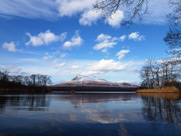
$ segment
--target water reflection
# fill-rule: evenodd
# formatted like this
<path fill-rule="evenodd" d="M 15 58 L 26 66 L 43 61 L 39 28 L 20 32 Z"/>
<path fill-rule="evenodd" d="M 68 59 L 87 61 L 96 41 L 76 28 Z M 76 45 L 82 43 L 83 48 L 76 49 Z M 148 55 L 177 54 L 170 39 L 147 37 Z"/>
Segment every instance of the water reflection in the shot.
<path fill-rule="evenodd" d="M 45 95 L 0 95 L 0 113 L 4 112 L 8 107 L 13 107 L 17 110 L 21 110 L 36 111 L 42 111 L 46 110 L 46 107 L 48 107 L 50 103 L 50 98 Z"/>
<path fill-rule="evenodd" d="M 128 93 L 112 94 L 100 93 L 96 94 L 92 93 L 94 94 L 81 94 L 65 95 L 60 95 L 60 96 L 56 98 L 60 100 L 68 101 L 72 104 L 80 104 L 97 103 L 105 103 L 113 101 L 127 101 L 132 100 L 138 97 L 138 96 L 134 94 L 136 93 Z"/>
<path fill-rule="evenodd" d="M 159 122 L 176 123 L 181 123 L 181 109 L 180 105 L 179 105 L 181 101 L 179 93 L 171 93 L 161 94 L 147 93 L 143 94 L 145 93 L 141 94 L 141 98 L 142 98 L 144 104 L 143 111 L 143 115 L 146 120 L 155 122 Z"/>
<path fill-rule="evenodd" d="M 131 136 L 150 135 L 179 136 L 181 133 L 179 129 L 181 129 L 181 103 L 180 96 L 177 94 L 164 95 L 166 94 L 144 94 L 140 95 L 127 93 L 129 94 L 58 94 L 36 95 L 0 95 L 0 134 L 9 135 L 19 135 L 17 136 L 26 135 L 62 135 L 69 136 L 76 135 L 83 136 L 87 135 L 102 136 L 100 135 L 109 136 Z"/>

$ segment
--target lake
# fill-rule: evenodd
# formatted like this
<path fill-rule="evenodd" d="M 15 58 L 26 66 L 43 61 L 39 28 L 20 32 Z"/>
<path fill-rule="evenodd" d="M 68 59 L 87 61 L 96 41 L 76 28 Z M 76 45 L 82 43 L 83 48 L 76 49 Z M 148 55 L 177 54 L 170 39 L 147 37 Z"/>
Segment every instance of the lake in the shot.
<path fill-rule="evenodd" d="M 93 93 L 63 94 L 56 92 L 44 95 L 40 94 L 32 95 L 27 94 L 19 95 L 0 95 L 0 136 L 30 136 L 34 135 L 51 136 L 100 136 L 181 136 L 181 99 L 180 95 L 176 93 L 172 94 L 145 94 L 139 95 L 135 93 Z"/>

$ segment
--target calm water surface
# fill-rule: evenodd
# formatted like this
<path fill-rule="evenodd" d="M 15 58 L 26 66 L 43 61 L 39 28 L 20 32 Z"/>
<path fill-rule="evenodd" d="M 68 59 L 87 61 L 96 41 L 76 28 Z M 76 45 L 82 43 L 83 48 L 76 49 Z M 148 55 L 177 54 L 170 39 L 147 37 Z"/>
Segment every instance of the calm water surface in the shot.
<path fill-rule="evenodd" d="M 53 93 L 55 94 L 37 95 L 0 95 L 0 136 L 27 136 L 38 135 L 47 136 L 45 135 L 62 136 L 155 136 L 159 135 L 164 136 L 181 136 L 181 99 L 179 94 L 166 94 L 168 95 L 160 94 L 146 94 L 138 95 L 134 93 L 104 94 L 67 94 L 63 94 Z"/>

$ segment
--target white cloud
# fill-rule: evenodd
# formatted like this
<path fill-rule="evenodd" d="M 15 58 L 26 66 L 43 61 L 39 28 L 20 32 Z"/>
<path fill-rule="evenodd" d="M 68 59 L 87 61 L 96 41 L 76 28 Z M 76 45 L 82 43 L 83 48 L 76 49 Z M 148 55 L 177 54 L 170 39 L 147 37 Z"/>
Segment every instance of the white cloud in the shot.
<path fill-rule="evenodd" d="M 119 60 L 125 57 L 125 54 L 129 53 L 131 51 L 127 50 L 123 50 L 119 51 L 116 55 L 116 57 L 117 55 Z"/>
<path fill-rule="evenodd" d="M 43 59 L 46 60 L 53 58 L 53 56 L 44 56 Z"/>
<path fill-rule="evenodd" d="M 58 12 L 54 9 L 57 9 L 57 4 L 52 0 L 40 0 L 42 1 L 36 0 L 1 0 L 0 3 L 1 3 L 0 10 L 0 17 L 10 18 L 15 17 L 32 18 L 38 18 L 50 20 L 55 19 L 58 17 Z"/>
<path fill-rule="evenodd" d="M 99 18 L 100 20 L 101 14 L 101 13 L 102 12 L 93 10 L 89 10 L 87 11 L 86 11 L 82 14 L 80 20 L 79 18 L 79 23 L 82 25 L 86 25 L 91 26 L 91 25 L 96 23 Z"/>
<path fill-rule="evenodd" d="M 71 49 L 71 47 L 78 47 L 82 45 L 83 44 L 83 40 L 79 35 L 78 31 L 76 31 L 74 36 L 72 37 L 70 41 L 67 41 L 63 44 L 63 48 L 66 49 Z"/>
<path fill-rule="evenodd" d="M 26 41 L 26 45 L 40 46 L 44 44 L 47 45 L 51 43 L 59 41 L 63 41 L 66 37 L 66 32 L 63 33 L 59 35 L 56 35 L 49 30 L 45 31 L 47 32 L 42 33 L 42 32 L 35 36 L 33 36 L 29 33 L 26 33 L 26 35 L 30 37 L 30 39 L 27 43 Z"/>
<path fill-rule="evenodd" d="M 129 62 L 125 64 L 122 64 L 121 62 L 113 60 L 112 59 L 108 60 L 103 59 L 90 65 L 89 66 L 87 69 L 87 71 L 81 72 L 80 75 L 83 76 L 97 76 L 98 74 L 102 74 L 108 72 L 112 72 L 125 71 L 123 70 L 127 71 L 130 71 L 132 68 L 129 67 L 133 65 L 133 63 L 131 62 Z"/>
<path fill-rule="evenodd" d="M 145 39 L 144 36 L 139 34 L 139 32 L 134 32 L 130 34 L 129 35 L 129 39 L 138 40 L 136 41 L 141 41 Z"/>
<path fill-rule="evenodd" d="M 76 65 L 72 65 L 71 68 L 72 69 L 78 69 L 79 67 L 79 65 L 75 64 Z"/>
<path fill-rule="evenodd" d="M 67 54 L 66 53 L 62 53 L 60 56 L 60 58 L 64 58 Z"/>
<path fill-rule="evenodd" d="M 83 76 L 92 76 L 97 75 L 102 73 L 104 72 L 98 71 L 87 71 L 85 72 L 81 72 L 80 75 Z"/>
<path fill-rule="evenodd" d="M 64 16 L 70 16 L 74 15 L 78 13 L 80 13 L 88 9 L 92 8 L 92 6 L 95 2 L 95 0 L 56 0 L 56 4 L 57 2 L 59 6 L 58 10 L 59 12 L 59 16 L 63 17 Z"/>
<path fill-rule="evenodd" d="M 124 18 L 124 14 L 123 11 L 119 10 L 116 11 L 116 12 L 111 15 L 111 16 L 106 19 L 106 22 L 113 27 L 117 27 L 116 28 L 120 27 L 121 23 L 122 22 Z"/>
<path fill-rule="evenodd" d="M 107 40 L 106 40 L 102 42 L 97 44 L 92 48 L 96 50 L 101 50 L 102 48 L 102 52 L 107 52 L 107 48 L 114 48 L 112 47 L 118 43 L 114 42 L 111 42 Z"/>
<path fill-rule="evenodd" d="M 102 41 L 111 39 L 112 37 L 108 35 L 103 34 L 99 34 L 101 35 L 98 35 L 96 41 Z"/>
<path fill-rule="evenodd" d="M 146 24 L 163 24 L 167 22 L 168 20 L 167 15 L 172 12 L 173 7 L 171 7 L 169 3 L 171 1 L 169 0 L 159 0 L 161 1 L 156 0 L 152 0 L 148 2 L 148 14 L 144 16 L 143 21 L 144 19 L 143 23 Z"/>
<path fill-rule="evenodd" d="M 124 70 L 126 67 L 126 65 L 121 65 L 121 63 L 119 62 L 117 62 L 111 59 L 109 60 L 105 60 L 103 59 L 101 60 L 93 65 L 93 66 L 90 67 L 90 70 L 97 71 L 117 71 Z"/>
<path fill-rule="evenodd" d="M 12 74 L 19 74 L 20 73 L 22 69 L 17 65 L 11 64 L 7 65 L 2 65 L 0 66 L 0 70 L 10 72 Z"/>
<path fill-rule="evenodd" d="M 99 34 L 101 35 L 98 35 L 96 41 L 99 43 L 97 44 L 92 48 L 95 50 L 101 50 L 103 52 L 107 52 L 107 49 L 110 48 L 114 48 L 112 47 L 118 43 L 114 41 L 118 40 L 117 39 L 116 37 L 112 37 L 108 35 L 103 34 Z"/>
<path fill-rule="evenodd" d="M 57 59 L 54 59 L 53 63 L 52 61 L 52 66 L 59 68 L 64 66 L 66 64 L 64 62 L 60 63 L 59 64 Z"/>
<path fill-rule="evenodd" d="M 52 66 L 59 67 L 59 68 L 65 65 L 65 63 L 57 63 L 59 64 L 55 64 Z"/>
<path fill-rule="evenodd" d="M 81 13 L 81 14 L 92 8 L 94 3 L 97 1 L 95 0 L 40 0 L 1 0 L 0 13 L 0 17 L 7 18 L 17 17 L 30 18 L 35 18 L 46 19 L 50 20 L 54 19 L 54 20 L 60 17 L 76 15 Z M 148 12 L 149 14 L 144 16 L 143 21 L 143 23 L 156 24 L 163 23 L 167 22 L 167 15 L 173 10 L 171 9 L 169 3 L 168 5 L 169 0 L 160 0 L 158 3 L 158 0 L 150 0 L 148 3 Z M 116 19 L 108 21 L 106 21 L 116 27 L 119 26 L 121 18 L 125 16 L 127 16 L 125 12 L 125 15 L 120 15 L 120 17 L 116 17 Z"/>
<path fill-rule="evenodd" d="M 122 41 L 124 41 L 126 39 L 126 35 L 123 35 L 118 38 Z"/>
<path fill-rule="evenodd" d="M 2 47 L 7 50 L 11 52 L 16 52 L 17 51 L 16 46 L 14 42 L 9 42 L 11 43 L 4 42 L 6 43 L 3 43 Z"/>

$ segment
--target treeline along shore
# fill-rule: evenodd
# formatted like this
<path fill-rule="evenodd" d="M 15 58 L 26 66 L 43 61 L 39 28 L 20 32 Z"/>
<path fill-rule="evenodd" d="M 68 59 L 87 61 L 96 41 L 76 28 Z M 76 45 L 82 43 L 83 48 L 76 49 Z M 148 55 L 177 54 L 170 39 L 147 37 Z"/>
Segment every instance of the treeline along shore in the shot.
<path fill-rule="evenodd" d="M 50 89 L 46 86 L 51 83 L 51 81 L 50 76 L 38 74 L 33 74 L 28 76 L 18 75 L 11 75 L 7 72 L 6 71 L 4 72 L 0 71 L 0 93 L 45 93 L 50 91 Z"/>
<path fill-rule="evenodd" d="M 140 89 L 136 91 L 141 93 L 145 92 L 149 92 L 153 93 L 155 92 L 162 93 L 169 93 L 174 92 L 172 93 L 179 92 L 181 89 L 181 58 L 174 58 L 176 59 L 166 60 L 158 60 L 156 61 L 151 59 L 147 59 L 145 62 L 145 64 L 142 68 L 140 72 L 140 76 L 142 81 L 141 84 L 141 89 Z"/>

